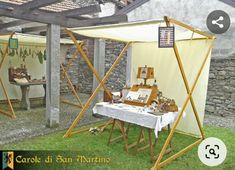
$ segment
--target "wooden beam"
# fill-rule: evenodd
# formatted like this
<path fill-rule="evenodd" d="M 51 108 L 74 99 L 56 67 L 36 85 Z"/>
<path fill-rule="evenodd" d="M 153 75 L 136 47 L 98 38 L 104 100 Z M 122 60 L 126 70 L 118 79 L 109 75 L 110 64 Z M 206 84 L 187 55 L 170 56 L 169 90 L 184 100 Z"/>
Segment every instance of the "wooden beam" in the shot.
<path fill-rule="evenodd" d="M 91 39 L 90 37 L 84 36 L 79 34 L 73 33 L 75 38 L 78 40 Z M 65 34 L 62 30 L 61 34 L 61 38 L 68 38 L 69 36 L 66 32 Z"/>
<path fill-rule="evenodd" d="M 28 13 L 23 13 L 22 9 L 17 5 L 4 2 L 0 2 L 0 7 L 2 4 L 7 5 L 15 10 L 12 11 L 7 9 L 1 9 L 0 11 L 0 15 L 9 17 L 14 18 L 32 21 L 32 22 L 36 22 L 48 24 L 53 24 L 71 28 L 72 27 L 80 27 L 96 25 L 101 24 L 115 23 L 128 21 L 127 20 L 127 16 L 125 15 L 119 15 L 106 17 L 100 18 L 94 18 L 86 20 L 79 20 L 71 18 L 68 18 L 55 12 L 49 12 L 42 10 L 36 9 L 32 11 L 34 12 Z"/>
<path fill-rule="evenodd" d="M 21 6 L 20 4 L 20 8 L 24 10 L 25 11 L 33 10 L 38 8 L 51 5 L 57 3 L 64 1 L 62 0 L 33 0 L 22 4 Z"/>
<path fill-rule="evenodd" d="M 109 24 L 124 22 L 127 22 L 128 20 L 127 15 L 125 14 L 121 14 L 117 15 L 109 16 L 98 18 L 93 18 L 86 21 L 93 23 L 93 25 Z"/>
<path fill-rule="evenodd" d="M 80 8 L 77 8 L 69 10 L 64 11 L 59 14 L 66 16 L 67 17 L 77 18 L 75 17 L 80 17 L 80 15 L 83 15 L 88 14 L 101 12 L 101 9 L 99 5 L 93 5 L 89 6 Z"/>
<path fill-rule="evenodd" d="M 0 24 L 0 29 L 8 28 L 21 25 L 25 24 L 30 23 L 30 21 L 22 20 L 17 20 L 15 21 L 14 21 L 6 23 Z"/>
<path fill-rule="evenodd" d="M 48 29 L 47 28 L 47 26 L 36 26 L 34 27 L 28 27 L 22 28 L 22 33 L 33 32 L 44 30 Z"/>
<path fill-rule="evenodd" d="M 134 1 L 128 5 L 124 7 L 120 10 L 115 13 L 115 15 L 120 14 L 126 14 L 140 6 L 149 1 L 150 0 L 136 0 Z"/>

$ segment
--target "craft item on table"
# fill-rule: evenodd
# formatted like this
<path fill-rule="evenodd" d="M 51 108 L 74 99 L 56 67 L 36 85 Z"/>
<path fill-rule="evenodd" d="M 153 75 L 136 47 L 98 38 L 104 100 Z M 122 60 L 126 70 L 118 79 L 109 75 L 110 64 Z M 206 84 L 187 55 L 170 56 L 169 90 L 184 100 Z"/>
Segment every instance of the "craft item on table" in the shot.
<path fill-rule="evenodd" d="M 145 106 L 145 105 L 149 106 L 151 104 L 152 100 L 156 98 L 157 96 L 157 90 L 158 92 L 157 86 L 138 85 L 134 85 L 128 93 L 125 99 L 124 98 L 124 103 L 132 105 L 141 106 Z"/>
<path fill-rule="evenodd" d="M 115 103 L 121 103 L 122 102 L 121 99 L 121 92 L 111 92 L 112 97 L 112 101 L 110 102 Z"/>
<path fill-rule="evenodd" d="M 147 83 L 147 80 L 150 79 L 154 79 L 154 68 L 152 67 L 147 67 L 147 65 L 144 66 L 146 67 L 139 67 L 138 69 L 137 78 L 140 79 L 144 79 L 144 85 L 148 84 Z"/>
<path fill-rule="evenodd" d="M 177 112 L 178 110 L 178 108 L 173 99 L 165 98 L 167 97 L 162 96 L 162 92 L 159 92 L 158 97 L 152 101 L 152 102 L 151 106 L 155 113 L 156 112 L 161 112 L 165 113 L 170 112 Z"/>
<path fill-rule="evenodd" d="M 26 78 L 28 81 L 32 78 L 31 77 L 28 73 L 26 68 L 25 65 L 21 65 L 21 66 L 20 68 L 14 67 L 15 68 L 11 67 L 8 69 L 9 79 L 10 82 L 14 82 L 16 80 L 14 80 L 15 78 L 18 79 Z"/>
<path fill-rule="evenodd" d="M 20 79 L 14 78 L 14 81 L 18 84 L 27 84 L 29 82 L 26 78 L 22 78 Z"/>
<path fill-rule="evenodd" d="M 125 99 L 129 92 L 131 88 L 126 86 L 123 87 L 125 88 L 123 88 L 121 93 L 122 93 L 121 97 L 122 95 L 122 100 L 126 100 Z"/>

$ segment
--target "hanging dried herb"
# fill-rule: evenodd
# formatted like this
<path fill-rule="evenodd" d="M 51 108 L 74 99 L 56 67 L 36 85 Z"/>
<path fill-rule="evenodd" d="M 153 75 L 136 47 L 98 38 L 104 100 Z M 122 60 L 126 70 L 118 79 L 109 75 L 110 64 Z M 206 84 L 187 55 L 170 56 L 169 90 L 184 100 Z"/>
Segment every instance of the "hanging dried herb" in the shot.
<path fill-rule="evenodd" d="M 3 52 L 1 48 L 0 51 L 1 59 L 3 56 Z"/>
<path fill-rule="evenodd" d="M 43 54 L 40 50 L 38 54 L 37 53 L 40 64 L 43 64 Z"/>
<path fill-rule="evenodd" d="M 9 56 L 13 57 L 15 55 L 15 51 L 16 50 L 12 49 L 10 50 L 9 51 Z"/>
<path fill-rule="evenodd" d="M 43 57 L 45 61 L 47 57 L 46 54 L 46 50 L 44 50 L 44 54 Z"/>
<path fill-rule="evenodd" d="M 25 49 L 24 52 L 25 57 L 29 56 L 28 55 L 27 49 Z"/>
<path fill-rule="evenodd" d="M 23 54 L 23 50 L 21 46 L 20 51 L 20 58 L 22 58 Z"/>

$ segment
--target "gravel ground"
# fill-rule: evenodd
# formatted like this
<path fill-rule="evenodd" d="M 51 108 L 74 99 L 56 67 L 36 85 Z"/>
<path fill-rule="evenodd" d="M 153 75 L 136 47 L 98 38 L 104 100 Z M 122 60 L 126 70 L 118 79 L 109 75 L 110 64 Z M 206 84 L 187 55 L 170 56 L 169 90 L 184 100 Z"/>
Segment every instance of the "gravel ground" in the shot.
<path fill-rule="evenodd" d="M 46 119 L 45 118 L 45 113 L 46 109 L 43 105 L 43 100 L 35 100 L 30 102 L 32 107 L 30 111 L 26 111 L 21 109 L 19 103 L 14 103 L 13 106 L 15 110 L 16 115 L 16 119 L 12 119 L 6 116 L 0 114 L 0 128 L 1 126 L 0 135 L 0 145 L 4 145 L 2 144 L 17 142 L 26 138 L 29 138 L 50 133 L 67 129 L 71 124 L 81 109 L 65 104 L 61 104 L 60 122 L 60 126 L 58 128 L 54 128 L 50 129 L 45 126 Z M 92 115 L 92 111 L 90 107 L 79 124 L 79 126 L 90 123 L 100 121 L 100 118 L 96 118 Z M 83 104 L 87 101 L 89 95 L 85 94 L 79 94 Z M 71 101 L 75 98 L 67 95 L 62 97 L 65 99 Z M 2 109 L 5 105 L 0 104 Z"/>
<path fill-rule="evenodd" d="M 217 127 L 221 127 L 233 130 L 235 130 L 235 112 L 234 115 L 228 115 L 224 117 L 210 114 L 205 114 L 204 123 L 204 124 L 209 125 L 215 126 Z"/>
<path fill-rule="evenodd" d="M 69 127 L 80 111 L 80 109 L 66 104 L 61 104 L 60 122 L 60 126 L 58 128 L 54 128 L 50 129 L 45 126 L 45 107 L 43 107 L 43 100 L 35 100 L 31 102 L 32 109 L 30 111 L 26 111 L 21 109 L 19 103 L 14 103 L 13 105 L 16 113 L 17 119 L 12 119 L 6 116 L 0 115 L 0 128 L 1 126 L 0 135 L 0 145 L 3 145 L 9 143 L 17 142 L 22 140 L 26 138 L 30 138 L 35 136 L 44 135 L 50 133 L 67 129 Z M 235 115 L 231 115 L 224 117 L 207 114 L 205 114 L 204 124 L 235 130 Z M 90 107 L 81 121 L 79 126 L 90 123 L 97 122 L 103 119 L 93 117 L 91 107 Z M 85 94 L 79 94 L 83 103 L 87 101 L 89 95 Z M 68 95 L 64 95 L 63 98 L 71 101 L 75 99 Z M 1 108 L 5 106 L 2 103 Z"/>

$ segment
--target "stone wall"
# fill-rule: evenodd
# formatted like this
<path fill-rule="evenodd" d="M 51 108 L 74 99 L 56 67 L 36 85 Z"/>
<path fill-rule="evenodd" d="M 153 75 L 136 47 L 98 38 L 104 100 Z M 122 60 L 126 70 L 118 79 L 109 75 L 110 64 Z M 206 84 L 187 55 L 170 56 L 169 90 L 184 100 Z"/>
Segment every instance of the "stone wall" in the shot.
<path fill-rule="evenodd" d="M 224 59 L 212 59 L 211 62 L 209 79 L 208 88 L 207 99 L 206 108 L 206 112 L 214 114 L 224 116 L 231 114 L 235 114 L 235 53 L 233 59 L 232 57 Z"/>
<path fill-rule="evenodd" d="M 108 89 L 116 91 L 120 91 L 126 83 L 126 58 L 127 60 L 126 54 L 122 59 L 121 61 L 114 70 L 111 75 L 108 79 L 106 83 Z M 107 72 L 110 67 L 111 67 L 115 60 L 121 52 L 124 47 L 124 43 L 117 42 L 111 41 L 106 41 L 105 60 L 105 72 Z"/>
<path fill-rule="evenodd" d="M 83 58 L 79 54 L 75 61 L 72 63 L 70 68 L 68 72 L 70 78 L 71 78 L 72 82 L 77 89 L 82 93 L 88 93 L 88 94 L 92 92 L 93 78 L 92 72 L 91 72 Z M 122 89 L 125 84 L 126 76 L 126 55 L 121 61 L 119 65 L 115 68 L 111 75 L 108 79 L 106 85 L 110 90 L 118 91 Z M 121 43 L 112 41 L 106 41 L 105 60 L 105 72 L 109 71 L 108 70 L 112 65 L 115 60 L 122 50 L 125 44 Z M 84 50 L 88 56 L 93 65 L 94 47 L 94 40 L 85 40 Z M 66 66 L 69 60 L 72 56 L 76 49 L 74 46 L 68 50 L 67 55 L 63 62 L 65 66 Z M 61 93 L 64 93 L 69 91 L 67 84 L 65 80 L 64 80 L 62 81 L 61 82 Z"/>
<path fill-rule="evenodd" d="M 71 65 L 71 66 L 68 72 L 69 77 L 70 77 L 73 84 L 77 89 L 79 92 L 84 93 L 88 93 L 88 94 L 92 92 L 92 81 L 93 83 L 92 73 L 86 63 L 84 59 L 78 54 L 77 58 L 74 61 Z M 93 65 L 94 46 L 94 40 L 92 39 L 86 39 L 88 40 L 84 40 L 84 44 L 83 48 L 86 54 L 88 55 L 89 59 Z M 67 65 L 69 60 L 77 49 L 74 45 L 72 48 L 68 49 L 67 54 L 65 58 L 63 63 L 66 68 Z M 61 82 L 61 93 L 64 93 L 70 91 L 67 85 L 67 83 L 65 79 L 62 81 Z"/>

